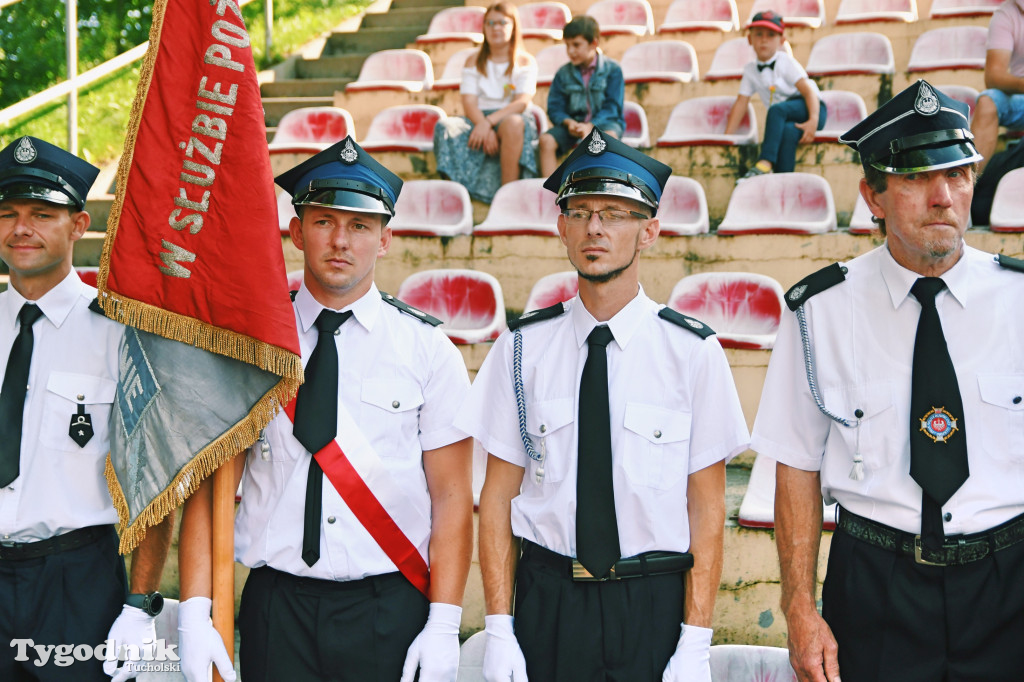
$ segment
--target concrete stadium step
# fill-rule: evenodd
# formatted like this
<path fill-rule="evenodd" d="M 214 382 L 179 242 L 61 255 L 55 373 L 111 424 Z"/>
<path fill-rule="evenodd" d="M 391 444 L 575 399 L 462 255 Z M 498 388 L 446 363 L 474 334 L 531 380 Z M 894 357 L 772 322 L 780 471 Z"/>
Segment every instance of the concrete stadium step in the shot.
<path fill-rule="evenodd" d="M 374 13 L 367 13 L 363 16 L 359 31 L 376 28 L 406 28 L 421 27 L 421 33 L 425 33 L 434 14 L 444 7 L 431 6 L 397 9 L 393 7 L 386 12 Z"/>
<path fill-rule="evenodd" d="M 303 107 L 322 106 L 333 106 L 333 97 L 264 97 L 262 100 L 265 118 L 265 124 L 269 126 L 276 126 L 284 114 L 294 109 Z"/>
<path fill-rule="evenodd" d="M 365 51 L 346 54 L 332 55 L 323 55 L 316 59 L 299 59 L 296 63 L 296 73 L 299 79 L 347 78 L 354 79 L 358 77 L 363 62 L 372 51 Z"/>
<path fill-rule="evenodd" d="M 424 33 L 426 29 L 418 26 L 410 27 L 362 28 L 354 32 L 334 32 L 327 39 L 325 47 L 325 55 L 333 55 L 374 52 L 379 50 L 403 47 L 407 44 L 415 42 L 416 37 Z"/>
<path fill-rule="evenodd" d="M 344 90 L 347 84 L 354 81 L 354 78 L 301 78 L 267 82 L 261 85 L 261 93 L 263 97 L 333 97 L 335 92 Z"/>

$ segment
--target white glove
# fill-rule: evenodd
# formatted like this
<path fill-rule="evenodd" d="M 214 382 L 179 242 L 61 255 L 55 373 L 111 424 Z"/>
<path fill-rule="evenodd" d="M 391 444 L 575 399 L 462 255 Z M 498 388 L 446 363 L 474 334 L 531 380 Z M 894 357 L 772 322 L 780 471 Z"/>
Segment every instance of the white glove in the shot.
<path fill-rule="evenodd" d="M 181 659 L 181 671 L 188 682 L 209 682 L 211 662 L 215 664 L 220 675 L 225 682 L 234 682 L 236 677 L 231 660 L 224 646 L 222 638 L 213 626 L 210 619 L 212 600 L 206 597 L 194 597 L 180 603 L 178 609 L 179 654 Z"/>
<path fill-rule="evenodd" d="M 121 682 L 135 678 L 138 673 L 130 663 L 145 659 L 147 652 L 151 660 L 156 647 L 155 618 L 138 608 L 126 604 L 108 632 L 107 638 L 110 642 L 107 659 L 103 664 L 103 672 L 112 677 L 114 682 Z M 130 645 L 137 648 L 139 653 L 133 652 L 130 661 L 126 647 Z M 118 658 L 123 654 L 125 658 L 125 664 L 118 669 Z"/>
<path fill-rule="evenodd" d="M 681 627 L 681 633 L 675 652 L 669 661 L 663 674 L 662 682 L 711 682 L 710 661 L 710 651 L 713 629 L 694 626 L 683 623 Z"/>
<path fill-rule="evenodd" d="M 525 659 L 514 633 L 514 618 L 510 615 L 486 615 L 485 620 L 485 630 L 487 634 L 482 671 L 485 682 L 527 682 L 526 665 Z"/>
<path fill-rule="evenodd" d="M 455 682 L 458 674 L 459 660 L 459 630 L 462 611 L 461 607 L 444 603 L 430 603 L 428 619 L 423 629 L 410 646 L 403 667 L 401 682 L 413 682 L 418 667 L 420 670 L 419 682 Z"/>

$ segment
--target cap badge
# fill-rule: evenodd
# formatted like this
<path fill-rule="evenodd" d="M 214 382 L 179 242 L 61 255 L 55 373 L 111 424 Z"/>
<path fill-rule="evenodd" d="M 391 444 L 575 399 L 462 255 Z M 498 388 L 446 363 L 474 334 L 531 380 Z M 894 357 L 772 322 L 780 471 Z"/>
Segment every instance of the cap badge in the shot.
<path fill-rule="evenodd" d="M 595 129 L 587 148 L 588 152 L 593 155 L 599 155 L 606 149 L 607 144 Z"/>
<path fill-rule="evenodd" d="M 796 301 L 802 298 L 808 287 L 809 286 L 805 284 L 794 287 L 789 293 L 788 297 L 790 301 Z"/>
<path fill-rule="evenodd" d="M 14 157 L 16 161 L 23 164 L 27 164 L 35 161 L 38 155 L 37 151 L 28 136 L 21 139 L 14 151 Z"/>
<path fill-rule="evenodd" d="M 939 110 L 939 102 L 936 94 L 928 84 L 922 82 L 919 88 L 916 100 L 914 106 L 915 111 L 922 115 L 929 116 L 936 114 Z"/>
<path fill-rule="evenodd" d="M 948 441 L 957 429 L 957 421 L 944 407 L 934 408 L 926 414 L 920 420 L 920 430 L 935 442 L 943 443 Z"/>
<path fill-rule="evenodd" d="M 346 141 L 346 142 L 344 147 L 339 154 L 342 161 L 347 164 L 352 164 L 356 162 L 358 158 L 358 153 L 353 146 L 350 139 Z"/>

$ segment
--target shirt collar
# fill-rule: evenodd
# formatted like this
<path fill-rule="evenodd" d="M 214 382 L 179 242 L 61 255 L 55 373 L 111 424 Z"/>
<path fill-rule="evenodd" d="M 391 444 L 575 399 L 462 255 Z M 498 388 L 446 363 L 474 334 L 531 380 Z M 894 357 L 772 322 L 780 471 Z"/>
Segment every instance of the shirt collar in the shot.
<path fill-rule="evenodd" d="M 606 322 L 598 322 L 590 313 L 583 304 L 578 293 L 569 309 L 576 336 L 578 347 L 582 348 L 593 329 L 602 324 L 607 324 L 611 330 L 616 344 L 622 349 L 624 349 L 640 325 L 641 320 L 648 309 L 650 301 L 646 296 L 641 285 L 639 285 L 637 295 L 612 318 Z"/>
<path fill-rule="evenodd" d="M 353 303 L 336 312 L 352 311 L 354 317 L 358 323 L 370 332 L 379 316 L 383 303 L 380 293 L 375 284 L 371 283 L 370 288 L 363 296 Z M 326 307 L 314 298 L 303 282 L 300 286 L 295 298 L 295 306 L 298 313 L 300 326 L 303 333 L 308 332 L 315 322 L 321 311 Z"/>
<path fill-rule="evenodd" d="M 95 297 L 95 290 L 82 282 L 77 273 L 73 268 L 64 279 L 39 299 L 35 301 L 28 301 L 12 286 L 8 287 L 7 294 L 4 298 L 3 307 L 0 311 L 0 320 L 10 329 L 16 329 L 18 315 L 24 303 L 33 303 L 38 305 L 43 314 L 55 327 L 59 328 L 67 318 L 79 298 L 83 296 L 90 298 Z"/>
<path fill-rule="evenodd" d="M 884 252 L 880 264 L 880 271 L 887 288 L 894 309 L 898 308 L 907 298 L 912 296 L 910 290 L 921 275 L 906 268 L 895 261 L 888 249 L 884 247 Z M 958 262 L 949 270 L 941 276 L 949 292 L 959 303 L 962 307 L 966 307 L 968 303 L 969 276 L 968 271 L 968 261 L 971 255 L 971 248 L 964 244 L 964 251 Z"/>
<path fill-rule="evenodd" d="M 580 68 L 581 73 L 584 74 L 592 73 L 596 70 L 598 63 L 599 57 L 599 53 L 595 52 L 595 56 L 591 63 L 585 66 Z"/>

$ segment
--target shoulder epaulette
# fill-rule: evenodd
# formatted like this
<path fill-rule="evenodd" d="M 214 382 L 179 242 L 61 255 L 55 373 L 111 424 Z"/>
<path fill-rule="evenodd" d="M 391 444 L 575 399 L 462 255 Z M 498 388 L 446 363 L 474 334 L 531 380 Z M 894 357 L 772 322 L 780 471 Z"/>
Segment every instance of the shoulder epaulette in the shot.
<path fill-rule="evenodd" d="M 1001 254 L 999 254 L 994 258 L 1001 267 L 1013 270 L 1020 272 L 1024 272 L 1024 260 L 1014 258 Z"/>
<path fill-rule="evenodd" d="M 381 291 L 382 300 L 403 312 L 421 321 L 436 327 L 442 324 L 443 321 L 411 306 L 396 298 L 390 294 Z"/>
<path fill-rule="evenodd" d="M 289 294 L 291 301 L 295 302 L 294 301 L 298 292 L 297 290 L 291 290 L 293 291 L 289 291 Z"/>
<path fill-rule="evenodd" d="M 790 310 L 794 311 L 813 296 L 826 290 L 844 281 L 848 269 L 838 263 L 834 263 L 807 276 L 791 288 L 785 295 L 786 303 Z"/>
<path fill-rule="evenodd" d="M 564 303 L 560 302 L 548 307 L 527 312 L 508 323 L 508 327 L 513 331 L 533 323 L 557 317 L 565 312 L 565 308 Z"/>
<path fill-rule="evenodd" d="M 710 327 L 697 319 L 683 314 L 667 306 L 659 309 L 658 317 L 678 326 L 688 330 L 704 339 L 715 334 L 715 331 Z"/>
<path fill-rule="evenodd" d="M 105 315 L 103 310 L 99 303 L 98 298 L 94 298 L 90 303 L 88 307 L 92 312 L 97 313 L 101 315 Z"/>

